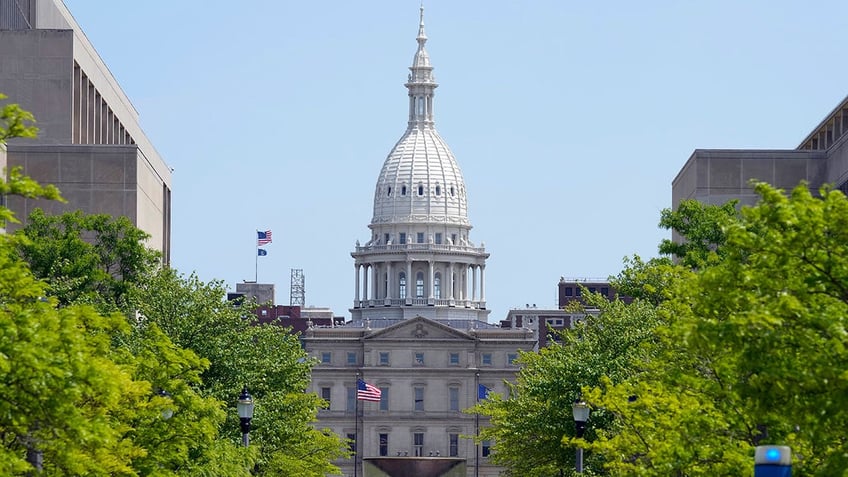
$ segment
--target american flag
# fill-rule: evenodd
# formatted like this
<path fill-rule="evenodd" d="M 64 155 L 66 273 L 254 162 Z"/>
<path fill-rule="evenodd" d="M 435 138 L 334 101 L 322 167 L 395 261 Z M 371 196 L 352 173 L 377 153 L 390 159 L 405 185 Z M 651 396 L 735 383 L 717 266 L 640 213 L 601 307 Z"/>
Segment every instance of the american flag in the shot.
<path fill-rule="evenodd" d="M 366 401 L 379 402 L 381 399 L 381 394 L 382 394 L 380 389 L 360 379 L 357 382 L 357 399 Z"/>
<path fill-rule="evenodd" d="M 272 233 L 270 229 L 266 231 L 257 231 L 258 238 L 257 242 L 258 246 L 265 245 L 272 242 Z"/>

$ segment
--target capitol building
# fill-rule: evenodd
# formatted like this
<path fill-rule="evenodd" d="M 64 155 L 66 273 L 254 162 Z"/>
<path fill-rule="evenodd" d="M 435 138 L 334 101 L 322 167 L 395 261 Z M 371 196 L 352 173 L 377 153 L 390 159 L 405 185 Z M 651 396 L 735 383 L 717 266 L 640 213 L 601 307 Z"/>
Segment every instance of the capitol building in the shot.
<path fill-rule="evenodd" d="M 492 444 L 471 439 L 487 422 L 483 417 L 463 412 L 474 405 L 483 391 L 505 394 L 506 382 L 515 378 L 518 350 L 532 351 L 538 339 L 530 327 L 502 327 L 488 323 L 485 290 L 486 248 L 472 241 L 466 187 L 458 162 L 435 128 L 434 96 L 437 85 L 428 51 L 422 6 L 415 52 L 407 81 L 409 111 L 406 130 L 386 157 L 377 177 L 368 236 L 355 244 L 352 319 L 345 326 L 311 327 L 301 335 L 306 351 L 317 360 L 310 389 L 328 402 L 329 407 L 319 412 L 317 427 L 328 428 L 350 441 L 356 457 L 337 462 L 345 476 L 388 475 L 414 471 L 416 475 L 495 476 L 504 470 L 488 462 Z M 360 379 L 381 390 L 379 401 L 358 401 L 356 384 Z"/>

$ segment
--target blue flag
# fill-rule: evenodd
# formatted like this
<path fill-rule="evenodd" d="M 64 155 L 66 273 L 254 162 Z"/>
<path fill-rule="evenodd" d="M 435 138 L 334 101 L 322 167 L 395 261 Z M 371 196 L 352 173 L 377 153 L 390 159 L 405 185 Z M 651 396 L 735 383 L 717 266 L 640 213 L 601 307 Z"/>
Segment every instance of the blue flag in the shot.
<path fill-rule="evenodd" d="M 269 253 L 264 249 L 260 249 L 262 248 L 258 249 L 257 250 L 258 256 L 265 256 Z"/>
<path fill-rule="evenodd" d="M 484 400 L 487 399 L 490 389 L 485 386 L 486 385 L 480 384 L 478 386 L 478 401 Z"/>

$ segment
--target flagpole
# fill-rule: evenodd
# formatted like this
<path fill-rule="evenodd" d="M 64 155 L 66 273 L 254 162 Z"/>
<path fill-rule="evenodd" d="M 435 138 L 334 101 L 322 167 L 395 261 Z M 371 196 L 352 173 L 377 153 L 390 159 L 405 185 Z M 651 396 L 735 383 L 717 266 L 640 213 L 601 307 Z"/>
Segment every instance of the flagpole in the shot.
<path fill-rule="evenodd" d="M 259 245 L 258 236 L 259 232 L 260 231 L 256 230 L 255 237 L 256 242 L 255 261 L 255 278 L 254 282 L 258 284 L 258 261 Z"/>
<path fill-rule="evenodd" d="M 359 436 L 359 406 L 358 385 L 360 377 L 360 373 L 357 371 L 355 374 L 355 389 L 358 391 L 355 391 L 355 413 L 354 454 L 354 477 L 358 477 L 358 458 Z"/>
<path fill-rule="evenodd" d="M 480 457 L 479 440 L 479 412 L 475 412 L 475 433 L 476 437 L 475 442 L 475 477 L 479 477 L 479 461 Z M 480 389 L 479 378 L 480 374 L 478 370 L 475 374 L 475 388 L 477 396 L 476 401 L 479 405 L 480 397 Z"/>

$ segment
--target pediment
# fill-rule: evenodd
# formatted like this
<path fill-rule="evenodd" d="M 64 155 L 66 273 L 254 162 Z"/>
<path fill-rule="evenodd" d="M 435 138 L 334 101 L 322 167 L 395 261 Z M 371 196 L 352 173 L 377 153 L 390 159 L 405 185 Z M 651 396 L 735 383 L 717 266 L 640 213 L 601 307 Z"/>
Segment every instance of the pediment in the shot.
<path fill-rule="evenodd" d="M 363 338 L 369 340 L 415 341 L 454 340 L 469 341 L 475 339 L 463 331 L 452 328 L 444 324 L 419 316 L 418 316 L 377 331 Z"/>

